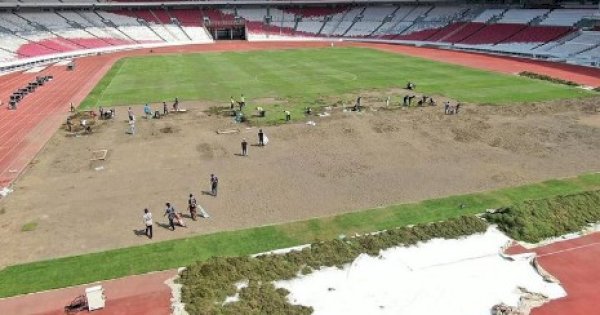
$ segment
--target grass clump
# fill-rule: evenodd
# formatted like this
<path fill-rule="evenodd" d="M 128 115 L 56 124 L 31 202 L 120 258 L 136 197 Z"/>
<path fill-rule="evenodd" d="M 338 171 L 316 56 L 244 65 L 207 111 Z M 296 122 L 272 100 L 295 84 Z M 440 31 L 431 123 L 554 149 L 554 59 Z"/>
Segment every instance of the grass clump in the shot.
<path fill-rule="evenodd" d="M 554 83 L 566 85 L 571 86 L 579 86 L 579 84 L 575 82 L 561 79 L 552 77 L 549 76 L 536 73 L 527 71 L 524 71 L 519 73 L 520 76 L 528 77 L 534 79 L 542 80 L 547 81 Z"/>
<path fill-rule="evenodd" d="M 600 190 L 575 194 L 521 202 L 509 207 L 503 208 L 494 213 L 490 213 L 483 215 L 489 222 L 497 224 L 500 229 L 515 239 L 535 243 L 545 239 L 579 231 L 589 224 L 599 222 L 600 218 Z"/>
<path fill-rule="evenodd" d="M 24 232 L 28 232 L 33 231 L 37 228 L 38 224 L 37 222 L 33 221 L 25 224 L 21 227 L 21 231 Z"/>
<path fill-rule="evenodd" d="M 346 239 L 337 239 L 317 242 L 302 250 L 279 255 L 268 254 L 255 257 L 242 256 L 234 257 L 215 257 L 203 262 L 198 262 L 188 267 L 181 275 L 180 281 L 183 285 L 181 298 L 186 305 L 186 310 L 191 314 L 310 314 L 314 310 L 310 307 L 290 304 L 287 299 L 288 291 L 274 286 L 273 281 L 291 279 L 299 275 L 305 275 L 324 267 L 341 267 L 350 263 L 361 254 L 378 255 L 381 250 L 397 246 L 407 246 L 436 238 L 452 239 L 483 232 L 487 229 L 487 223 L 474 216 L 463 216 L 445 221 L 387 230 L 380 233 L 364 235 Z M 234 295 L 239 292 L 239 301 L 224 303 L 226 297 Z M 236 283 L 249 283 L 237 293 Z"/>

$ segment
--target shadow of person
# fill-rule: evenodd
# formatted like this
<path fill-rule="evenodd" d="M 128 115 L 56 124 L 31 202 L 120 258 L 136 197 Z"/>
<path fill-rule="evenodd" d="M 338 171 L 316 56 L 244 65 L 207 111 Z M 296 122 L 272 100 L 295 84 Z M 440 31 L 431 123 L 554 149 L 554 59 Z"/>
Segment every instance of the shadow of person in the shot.
<path fill-rule="evenodd" d="M 171 226 L 168 224 L 158 222 L 156 223 L 159 227 L 169 230 L 171 230 Z"/>
<path fill-rule="evenodd" d="M 146 231 L 144 230 L 140 230 L 134 229 L 133 231 L 134 235 L 139 236 L 146 236 Z"/>
<path fill-rule="evenodd" d="M 182 213 L 181 215 L 183 218 L 192 219 L 192 216 L 191 215 L 186 213 Z"/>
<path fill-rule="evenodd" d="M 202 193 L 201 191 L 202 195 L 208 195 L 212 196 L 214 194 L 210 191 L 202 191 Z"/>

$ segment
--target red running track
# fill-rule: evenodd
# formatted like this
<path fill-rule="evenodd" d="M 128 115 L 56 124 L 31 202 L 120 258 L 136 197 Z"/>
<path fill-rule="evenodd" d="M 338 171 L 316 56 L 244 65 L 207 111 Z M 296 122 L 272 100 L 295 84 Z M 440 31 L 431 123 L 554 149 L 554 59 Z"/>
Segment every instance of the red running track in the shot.
<path fill-rule="evenodd" d="M 533 252 L 537 254 L 539 264 L 547 271 L 558 279 L 567 292 L 567 297 L 551 301 L 532 311 L 531 315 L 557 315 L 561 314 L 576 315 L 593 315 L 600 314 L 600 233 L 594 233 L 580 238 L 559 242 L 529 250 L 519 246 L 510 247 L 507 252 L 512 254 L 528 252 Z"/>
<path fill-rule="evenodd" d="M 9 95 L 16 89 L 24 86 L 38 75 L 53 75 L 55 79 L 28 96 L 19 105 L 19 110 L 9 112 L 4 105 L 0 110 L 0 187 L 8 186 L 18 177 L 59 127 L 66 118 L 70 103 L 79 104 L 108 70 L 116 60 L 126 56 L 150 54 L 148 48 L 106 55 L 82 58 L 78 59 L 75 71 L 66 71 L 65 66 L 51 66 L 39 73 L 34 74 L 20 73 L 0 77 L 0 98 L 6 105 Z M 600 69 L 595 69 L 563 64 L 455 51 L 388 44 L 360 43 L 336 43 L 337 46 L 349 46 L 370 47 L 382 50 L 427 58 L 434 60 L 505 73 L 514 73 L 527 70 L 592 86 L 600 86 Z M 208 45 L 193 45 L 157 48 L 153 48 L 153 54 L 242 50 L 287 49 L 310 47 L 325 47 L 331 44 L 327 42 L 259 42 L 255 43 L 236 41 L 234 42 L 220 42 Z"/>
<path fill-rule="evenodd" d="M 105 291 L 106 301 L 105 308 L 93 312 L 94 315 L 167 315 L 171 314 L 170 304 L 171 290 L 164 282 L 177 274 L 176 269 L 137 276 L 132 276 L 114 280 L 102 281 L 101 283 Z M 0 308 L 2 314 L 27 315 L 65 315 L 63 308 L 80 295 L 84 294 L 86 288 L 97 284 L 89 284 L 57 290 L 43 292 L 10 298 L 0 299 Z M 87 310 L 78 314 L 88 314 Z"/>

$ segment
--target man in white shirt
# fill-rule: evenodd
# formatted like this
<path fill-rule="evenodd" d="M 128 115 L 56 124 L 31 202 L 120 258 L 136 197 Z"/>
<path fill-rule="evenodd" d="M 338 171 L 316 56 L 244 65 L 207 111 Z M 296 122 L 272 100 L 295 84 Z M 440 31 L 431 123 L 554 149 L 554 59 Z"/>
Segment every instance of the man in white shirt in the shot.
<path fill-rule="evenodd" d="M 134 135 L 135 133 L 135 116 L 131 116 L 132 119 L 129 120 L 129 134 Z"/>
<path fill-rule="evenodd" d="M 147 238 L 152 239 L 153 233 L 153 224 L 152 215 L 147 208 L 145 209 L 144 210 L 143 221 L 145 225 L 146 229 L 145 230 L 145 234 L 149 237 Z"/>

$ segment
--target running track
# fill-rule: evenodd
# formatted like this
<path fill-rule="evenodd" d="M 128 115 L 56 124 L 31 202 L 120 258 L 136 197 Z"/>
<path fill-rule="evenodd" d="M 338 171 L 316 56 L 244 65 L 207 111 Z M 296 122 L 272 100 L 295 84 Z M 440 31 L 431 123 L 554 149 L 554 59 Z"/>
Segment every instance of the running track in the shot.
<path fill-rule="evenodd" d="M 32 74 L 20 73 L 0 77 L 0 98 L 6 105 L 9 95 L 16 89 L 25 86 L 38 75 L 53 75 L 54 79 L 25 98 L 19 105 L 18 111 L 8 111 L 5 105 L 0 110 L 0 187 L 8 186 L 19 176 L 67 117 L 70 103 L 79 104 L 108 70 L 116 60 L 126 56 L 150 54 L 148 48 L 108 55 L 89 57 L 78 59 L 75 71 L 67 71 L 65 66 L 51 66 L 39 73 Z M 526 70 L 574 81 L 589 86 L 600 86 L 600 69 L 506 57 L 428 48 L 421 48 L 388 44 L 358 43 L 336 43 L 336 45 L 348 46 L 371 47 L 382 50 L 426 58 L 434 60 L 505 73 L 515 73 Z M 154 54 L 178 53 L 212 51 L 279 49 L 310 47 L 329 47 L 329 42 L 275 42 L 253 43 L 239 42 L 222 42 L 206 45 L 194 45 L 158 48 L 154 48 Z"/>
<path fill-rule="evenodd" d="M 171 315 L 170 307 L 171 289 L 165 284 L 166 280 L 173 277 L 177 274 L 177 270 L 169 270 L 137 276 L 132 276 L 114 280 L 102 281 L 102 285 L 105 290 L 106 302 L 105 309 L 94 311 L 93 315 Z M 65 315 L 63 308 L 80 295 L 84 294 L 86 288 L 96 284 L 90 284 L 32 294 L 10 298 L 0 299 L 0 309 L 4 315 Z M 85 311 L 77 314 L 89 314 Z"/>
<path fill-rule="evenodd" d="M 506 252 L 513 254 L 528 252 L 533 252 L 537 254 L 539 264 L 547 271 L 558 279 L 567 292 L 567 297 L 551 301 L 532 311 L 532 315 L 556 315 L 560 314 L 577 315 L 593 315 L 600 314 L 600 232 L 578 238 L 559 242 L 529 250 L 516 246 L 509 248 Z"/>

